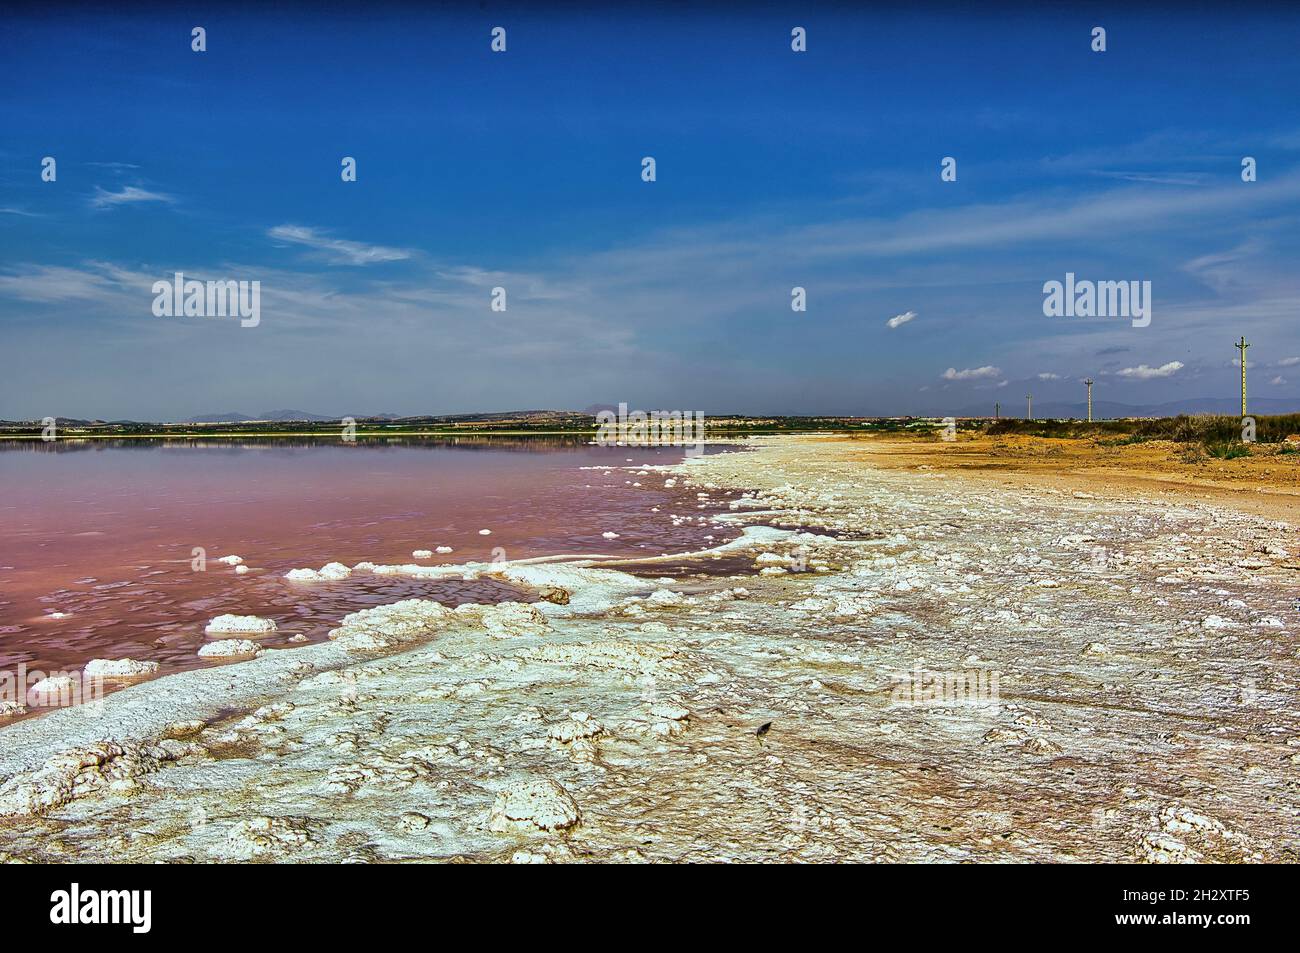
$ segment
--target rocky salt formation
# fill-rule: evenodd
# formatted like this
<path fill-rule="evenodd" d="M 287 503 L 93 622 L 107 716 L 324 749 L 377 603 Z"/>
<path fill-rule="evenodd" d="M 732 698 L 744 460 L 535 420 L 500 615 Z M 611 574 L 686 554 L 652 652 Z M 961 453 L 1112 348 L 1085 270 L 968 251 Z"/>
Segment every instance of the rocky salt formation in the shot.
<path fill-rule="evenodd" d="M 302 582 L 335 581 L 348 578 L 354 570 L 339 562 L 329 562 L 319 570 L 304 568 L 291 570 L 285 574 L 285 578 L 291 581 Z"/>
<path fill-rule="evenodd" d="M 89 677 L 112 678 L 124 678 L 139 677 L 154 674 L 159 670 L 158 662 L 136 660 L 125 658 L 116 660 L 102 659 L 95 659 L 90 661 L 84 666 L 83 673 Z"/>
<path fill-rule="evenodd" d="M 547 777 L 521 782 L 500 793 L 495 801 L 489 820 L 489 827 L 493 832 L 504 833 L 518 830 L 531 831 L 556 831 L 571 828 L 581 820 L 578 805 L 562 786 Z"/>
<path fill-rule="evenodd" d="M 598 559 L 367 569 L 419 579 L 450 573 L 498 578 L 549 597 L 535 603 L 451 608 L 416 598 L 341 618 L 329 641 L 148 681 L 108 696 L 97 720 L 67 709 L 0 728 L 0 849 L 16 860 L 368 861 L 459 860 L 532 862 L 729 860 L 1246 862 L 1300 860 L 1300 724 L 1296 632 L 1295 530 L 1291 525 L 1181 497 L 1002 486 L 978 475 L 872 468 L 873 442 L 780 438 L 755 441 L 756 452 L 714 454 L 665 470 L 684 502 L 662 507 L 664 520 L 695 510 L 698 492 L 731 501 L 714 520 L 733 541 L 690 557 L 671 556 L 673 582 L 664 580 L 660 558 L 604 566 Z"/>
<path fill-rule="evenodd" d="M 278 626 L 274 620 L 251 615 L 224 614 L 211 619 L 204 631 L 209 634 L 244 633 L 264 634 L 276 631 Z"/>
<path fill-rule="evenodd" d="M 251 640 L 243 639 L 216 640 L 206 644 L 197 651 L 198 656 L 206 658 L 221 658 L 255 654 L 261 650 L 261 646 Z"/>

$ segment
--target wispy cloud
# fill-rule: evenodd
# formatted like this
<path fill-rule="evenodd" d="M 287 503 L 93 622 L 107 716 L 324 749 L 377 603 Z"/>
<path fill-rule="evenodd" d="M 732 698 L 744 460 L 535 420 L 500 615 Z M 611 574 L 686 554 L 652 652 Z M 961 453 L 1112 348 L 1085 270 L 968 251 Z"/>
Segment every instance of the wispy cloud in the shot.
<path fill-rule="evenodd" d="M 124 289 L 126 272 L 101 263 L 91 262 L 83 268 L 58 266 L 20 265 L 7 269 L 0 276 L 0 297 L 10 297 L 29 302 L 44 304 L 71 301 L 92 301 L 110 305 L 117 304 Z"/>
<path fill-rule="evenodd" d="M 1000 377 L 1002 373 L 998 367 L 989 365 L 980 367 L 958 370 L 951 366 L 941 375 L 943 379 L 951 381 L 982 380 Z"/>
<path fill-rule="evenodd" d="M 304 226 L 285 224 L 268 229 L 268 236 L 276 241 L 305 246 L 321 254 L 329 260 L 338 263 L 353 265 L 362 265 L 410 259 L 413 254 L 412 250 L 364 243 L 332 237 L 315 228 Z"/>
<path fill-rule="evenodd" d="M 888 328 L 894 329 L 913 320 L 917 317 L 917 311 L 908 311 L 891 317 L 886 323 Z"/>
<path fill-rule="evenodd" d="M 1170 377 L 1185 366 L 1180 361 L 1171 361 L 1158 367 L 1152 367 L 1142 364 L 1135 367 L 1121 369 L 1116 374 L 1121 377 L 1140 380 L 1145 380 Z"/>
<path fill-rule="evenodd" d="M 1203 184 L 1209 180 L 1208 174 L 1199 172 L 1155 172 L 1094 170 L 1092 174 L 1103 177 L 1138 183 L 1184 186 L 1191 186 Z"/>
<path fill-rule="evenodd" d="M 171 204 L 175 201 L 172 196 L 132 186 L 126 186 L 116 192 L 106 190 L 97 186 L 95 194 L 91 198 L 89 203 L 92 208 L 99 209 L 108 209 L 123 205 L 146 202 L 159 202 Z"/>
<path fill-rule="evenodd" d="M 1061 375 L 1051 372 L 1041 372 L 1036 375 L 1039 380 L 1048 381 L 1061 379 Z"/>

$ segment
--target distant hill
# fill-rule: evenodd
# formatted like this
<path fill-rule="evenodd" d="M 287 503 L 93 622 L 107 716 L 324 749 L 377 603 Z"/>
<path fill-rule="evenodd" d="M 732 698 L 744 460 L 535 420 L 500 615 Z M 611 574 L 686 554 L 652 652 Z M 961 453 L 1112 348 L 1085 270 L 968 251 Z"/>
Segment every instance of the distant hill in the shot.
<path fill-rule="evenodd" d="M 188 418 L 179 422 L 186 423 L 235 423 L 257 421 L 324 421 L 333 420 L 339 418 L 314 414 L 303 411 L 291 410 L 276 410 L 265 412 L 257 416 L 252 416 L 235 412 L 202 414 Z"/>
<path fill-rule="evenodd" d="M 391 413 L 353 413 L 338 415 L 323 415 L 297 410 L 273 410 L 254 416 L 236 412 L 201 414 L 176 422 L 191 424 L 265 422 L 288 422 L 297 421 L 320 422 L 338 421 L 344 417 L 351 417 L 358 421 L 382 421 L 408 423 L 467 423 L 493 421 L 541 421 L 593 416 L 589 414 L 565 410 L 522 410 L 498 412 L 484 412 L 448 415 L 424 415 L 404 416 Z"/>

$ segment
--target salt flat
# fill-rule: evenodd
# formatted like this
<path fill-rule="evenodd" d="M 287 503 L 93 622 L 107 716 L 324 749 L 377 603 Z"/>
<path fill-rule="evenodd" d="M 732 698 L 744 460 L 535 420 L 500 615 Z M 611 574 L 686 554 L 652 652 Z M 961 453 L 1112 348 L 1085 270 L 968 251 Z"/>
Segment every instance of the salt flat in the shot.
<path fill-rule="evenodd" d="M 663 560 L 538 562 L 466 566 L 544 591 L 551 602 L 451 609 L 417 599 L 353 614 L 325 644 L 265 652 L 250 660 L 161 678 L 109 695 L 98 718 L 70 708 L 0 730 L 0 849 L 8 860 L 173 861 L 680 861 L 1294 861 L 1300 858 L 1300 719 L 1297 704 L 1295 528 L 1274 518 L 1179 496 L 1080 492 L 1043 481 L 1013 490 L 944 470 L 873 467 L 870 443 L 802 437 L 754 440 L 756 450 L 699 457 L 640 479 L 674 479 L 713 500 L 727 490 L 748 490 L 721 518 L 752 527 L 730 545 L 671 563 L 729 574 L 677 572 L 671 582 L 648 573 Z"/>

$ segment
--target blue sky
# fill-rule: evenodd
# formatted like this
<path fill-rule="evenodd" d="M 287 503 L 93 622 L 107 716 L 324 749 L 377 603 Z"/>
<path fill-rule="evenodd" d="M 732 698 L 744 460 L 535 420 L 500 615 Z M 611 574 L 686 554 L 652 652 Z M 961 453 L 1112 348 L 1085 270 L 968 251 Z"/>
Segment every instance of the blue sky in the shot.
<path fill-rule="evenodd" d="M 1249 338 L 1253 396 L 1300 396 L 1300 106 L 1300 16 L 1279 6 L 1179 11 L 1018 6 L 977 15 L 938 5 L 910 13 L 776 4 L 742 15 L 704 7 L 667 13 L 462 6 L 431 10 L 290 6 L 272 14 L 226 5 L 113 14 L 35 6 L 10 15 L 0 30 L 0 339 L 6 351 L 0 418 L 71 416 L 181 418 L 202 412 L 290 407 L 324 413 L 432 413 L 613 403 L 714 412 L 959 413 L 1001 401 L 1076 399 L 1091 375 L 1099 398 L 1139 404 L 1236 393 L 1233 340 Z M 153 316 L 151 284 L 181 269 L 191 278 L 261 280 L 262 323 Z M 1070 271 L 1088 279 L 1152 281 L 1153 323 L 1044 317 L 1042 285 Z M 340 157 L 357 157 L 358 182 L 340 181 Z M 940 182 L 941 157 L 957 157 L 957 182 Z M 807 28 L 808 52 L 790 51 L 791 27 Z M 1241 157 L 1257 158 L 1258 182 L 1241 182 Z M 808 311 L 790 311 L 790 288 L 807 288 Z M 507 52 L 490 52 L 490 29 L 507 28 Z M 57 182 L 40 181 L 41 157 L 57 158 Z M 206 27 L 208 51 L 190 51 L 192 26 Z M 657 182 L 641 182 L 641 157 L 656 157 Z M 1107 28 L 1107 52 L 1090 51 L 1093 26 Z M 494 286 L 508 291 L 504 314 L 488 307 Z"/>

